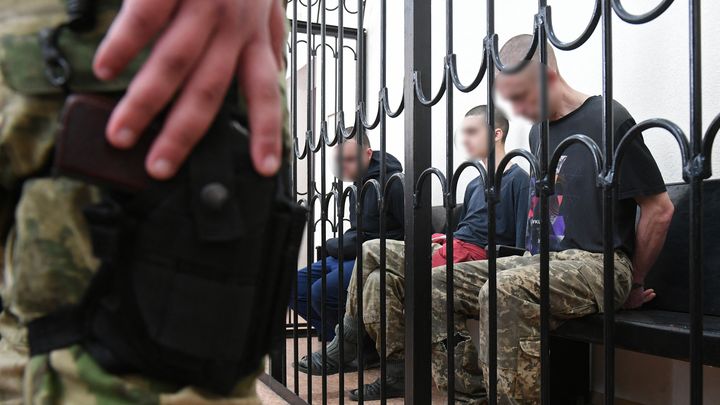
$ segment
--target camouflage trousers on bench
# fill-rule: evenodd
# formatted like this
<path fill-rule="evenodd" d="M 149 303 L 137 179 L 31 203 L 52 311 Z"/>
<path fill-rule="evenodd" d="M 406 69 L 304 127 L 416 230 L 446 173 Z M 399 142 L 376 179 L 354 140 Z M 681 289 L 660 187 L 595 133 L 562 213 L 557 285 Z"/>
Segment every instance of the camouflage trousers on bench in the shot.
<path fill-rule="evenodd" d="M 528 255 L 507 257 L 497 259 L 497 372 L 498 404 L 539 404 L 540 390 L 540 294 L 539 279 L 540 257 Z M 487 343 L 489 335 L 487 327 L 489 315 L 488 310 L 487 261 L 474 261 L 454 265 L 454 320 L 456 333 L 455 360 L 455 390 L 458 396 L 471 398 L 480 394 L 487 385 L 488 365 Z M 603 254 L 574 250 L 550 253 L 550 286 L 551 328 L 557 328 L 563 321 L 603 311 Z M 432 339 L 433 345 L 432 363 L 434 381 L 442 389 L 447 389 L 446 346 L 446 276 L 444 266 L 432 269 Z M 625 301 L 631 287 L 632 267 L 630 259 L 619 251 L 615 256 L 615 307 L 619 308 Z M 480 326 L 479 348 L 475 348 L 466 325 L 467 319 L 479 317 Z"/>

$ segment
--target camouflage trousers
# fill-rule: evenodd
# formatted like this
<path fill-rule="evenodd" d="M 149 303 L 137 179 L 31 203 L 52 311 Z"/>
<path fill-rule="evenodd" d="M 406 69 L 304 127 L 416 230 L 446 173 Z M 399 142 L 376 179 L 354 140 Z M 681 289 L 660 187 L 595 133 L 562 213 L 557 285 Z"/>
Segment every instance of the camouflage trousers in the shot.
<path fill-rule="evenodd" d="M 525 255 L 497 259 L 497 345 L 498 404 L 539 404 L 540 383 L 539 379 L 540 363 L 539 255 Z M 487 261 L 474 261 L 454 265 L 454 319 L 457 342 L 455 349 L 456 367 L 454 388 L 459 397 L 476 397 L 487 385 L 488 365 L 487 343 L 488 339 L 488 288 L 486 284 L 488 272 Z M 551 328 L 557 328 L 563 321 L 603 311 L 603 255 L 577 250 L 550 253 Z M 432 272 L 432 364 L 434 381 L 442 389 L 447 389 L 446 341 L 446 276 L 443 267 L 437 267 Z M 631 288 L 632 268 L 630 259 L 622 252 L 615 253 L 615 307 L 619 308 L 624 302 Z M 466 323 L 467 319 L 480 317 L 479 365 L 478 351 L 470 338 Z"/>
<path fill-rule="evenodd" d="M 346 315 L 354 318 L 358 317 L 357 274 L 361 274 L 363 291 L 362 298 L 362 317 L 367 333 L 376 343 L 377 352 L 381 353 L 380 338 L 380 282 L 381 278 L 380 265 L 380 241 L 376 239 L 364 242 L 362 252 L 362 272 L 358 273 L 357 262 L 349 285 L 346 309 Z M 404 293 L 405 289 L 404 282 L 405 277 L 404 242 L 395 240 L 386 240 L 386 272 L 385 276 L 386 288 L 386 357 L 391 360 L 399 360 L 404 358 Z M 432 244 L 433 252 L 442 246 L 438 244 Z"/>

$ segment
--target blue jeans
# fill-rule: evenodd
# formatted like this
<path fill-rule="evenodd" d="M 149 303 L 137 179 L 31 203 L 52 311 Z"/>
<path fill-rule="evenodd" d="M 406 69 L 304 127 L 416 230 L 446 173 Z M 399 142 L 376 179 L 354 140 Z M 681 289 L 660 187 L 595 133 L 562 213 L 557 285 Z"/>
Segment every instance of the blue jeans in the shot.
<path fill-rule="evenodd" d="M 339 262 L 337 258 L 327 256 L 326 264 L 325 317 L 324 322 L 321 319 L 322 304 L 321 300 L 322 292 L 322 262 L 318 261 L 312 264 L 309 279 L 307 267 L 298 271 L 297 308 L 294 293 L 291 297 L 289 306 L 308 322 L 316 330 L 318 334 L 322 334 L 322 327 L 324 323 L 324 336 L 320 336 L 323 341 L 331 341 L 335 335 L 335 327 L 338 321 L 338 317 L 344 315 L 347 290 L 351 277 L 354 265 L 354 260 L 344 260 L 342 287 L 344 292 L 342 302 L 339 298 L 338 289 L 340 282 Z M 311 287 L 311 293 L 310 297 L 311 303 L 310 313 L 308 315 L 308 298 L 307 289 L 309 283 Z"/>

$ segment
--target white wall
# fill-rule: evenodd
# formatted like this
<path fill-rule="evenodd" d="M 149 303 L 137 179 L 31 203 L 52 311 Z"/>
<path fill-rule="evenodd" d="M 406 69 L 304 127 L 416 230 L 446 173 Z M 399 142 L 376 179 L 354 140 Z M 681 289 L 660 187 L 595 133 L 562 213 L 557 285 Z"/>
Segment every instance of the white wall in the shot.
<path fill-rule="evenodd" d="M 689 126 L 688 57 L 688 15 L 686 2 L 675 2 L 662 16 L 650 23 L 638 26 L 626 24 L 617 18 L 613 18 L 615 98 L 627 107 L 638 122 L 651 118 L 666 118 L 676 123 L 687 132 Z M 618 394 L 632 400 L 651 399 L 660 385 L 669 395 L 666 403 L 682 404 L 687 392 L 687 367 L 684 363 L 619 351 L 618 364 L 630 373 L 618 374 Z M 705 1 L 702 8 L 703 108 L 703 130 L 707 128 L 713 117 L 720 112 L 720 32 L 720 1 Z M 458 56 L 460 77 L 467 83 L 473 78 L 480 63 L 482 43 L 486 30 L 485 3 L 472 0 L 455 0 L 454 4 L 455 52 Z M 591 94 L 601 94 L 601 43 L 599 26 L 587 44 L 572 52 L 556 51 L 561 72 L 568 82 L 581 91 Z M 387 1 L 387 79 L 392 107 L 396 107 L 401 97 L 404 72 L 403 48 L 404 42 L 403 0 Z M 368 33 L 368 114 L 373 117 L 380 87 L 380 1 L 371 0 L 367 2 L 365 26 Z M 502 42 L 513 35 L 531 32 L 537 2 L 526 0 L 496 0 L 496 30 Z M 564 40 L 576 37 L 585 26 L 592 12 L 595 0 L 551 0 L 556 33 Z M 673 140 L 661 130 L 646 131 L 645 138 L 659 165 L 666 182 L 681 181 L 681 172 L 679 154 Z M 444 1 L 433 1 L 433 41 L 427 48 L 432 51 L 433 73 L 423 72 L 425 79 L 432 77 L 432 86 L 435 92 L 440 81 L 442 61 L 445 52 Z M 433 110 L 433 166 L 445 169 L 445 112 L 443 102 Z M 465 112 L 474 105 L 486 103 L 485 83 L 470 94 L 455 93 L 455 116 L 451 117 L 457 129 Z M 402 116 L 387 122 L 387 150 L 403 161 L 404 124 Z M 527 146 L 528 122 L 511 115 L 508 149 Z M 346 68 L 346 116 L 352 116 L 354 109 L 354 67 L 349 64 Z M 650 11 L 660 0 L 627 0 L 623 3 L 630 12 Z M 706 386 L 717 386 L 720 382 L 720 372 L 709 368 L 706 373 Z M 720 148 L 716 147 L 713 162 L 714 177 L 720 177 Z M 660 384 L 632 384 L 633 373 L 645 373 L 643 380 Z M 433 187 L 433 202 L 440 205 L 441 198 L 437 187 Z M 371 142 L 377 145 L 380 133 L 376 130 L 370 133 Z M 463 161 L 463 152 L 455 149 L 455 165 Z M 356 23 L 355 16 L 346 16 L 346 24 L 353 27 Z M 335 23 L 335 13 L 329 13 L 328 23 Z M 305 55 L 301 49 L 300 67 L 304 65 Z M 348 6 L 356 10 L 356 1 L 350 0 Z M 329 71 L 328 83 L 333 83 L 334 75 Z M 501 107 L 507 107 L 503 100 L 498 100 Z M 711 395 L 716 399 L 719 394 L 713 391 Z M 334 111 L 329 106 L 328 115 Z"/>

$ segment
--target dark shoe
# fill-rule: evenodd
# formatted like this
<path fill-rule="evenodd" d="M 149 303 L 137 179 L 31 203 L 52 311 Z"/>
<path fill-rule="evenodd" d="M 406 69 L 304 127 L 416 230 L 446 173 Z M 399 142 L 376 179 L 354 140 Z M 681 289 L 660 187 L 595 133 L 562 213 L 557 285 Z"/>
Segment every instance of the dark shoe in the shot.
<path fill-rule="evenodd" d="M 404 360 L 388 360 L 387 365 L 385 399 L 404 397 Z M 379 377 L 372 384 L 367 384 L 362 387 L 363 391 L 363 401 L 381 400 L 381 381 Z M 350 399 L 353 401 L 359 401 L 359 389 L 350 390 Z"/>
<path fill-rule="evenodd" d="M 326 347 L 326 363 L 325 367 L 326 375 L 330 375 L 339 373 L 340 363 L 340 340 L 343 339 L 344 364 L 343 371 L 357 371 L 357 365 L 351 364 L 355 360 L 357 348 L 357 334 L 356 321 L 351 318 L 347 317 L 344 320 L 344 325 L 343 336 L 338 335 L 339 327 L 336 326 L 336 336 Z M 322 351 L 317 351 L 308 356 L 303 357 L 296 366 L 298 371 L 312 375 L 323 375 L 323 360 Z"/>
<path fill-rule="evenodd" d="M 388 376 L 386 385 L 385 398 L 387 399 L 404 397 L 404 378 L 401 378 Z M 366 401 L 381 400 L 381 383 L 379 378 L 372 383 L 363 386 L 364 391 L 363 400 Z M 354 389 L 349 392 L 350 399 L 353 401 L 359 401 L 359 389 Z"/>

